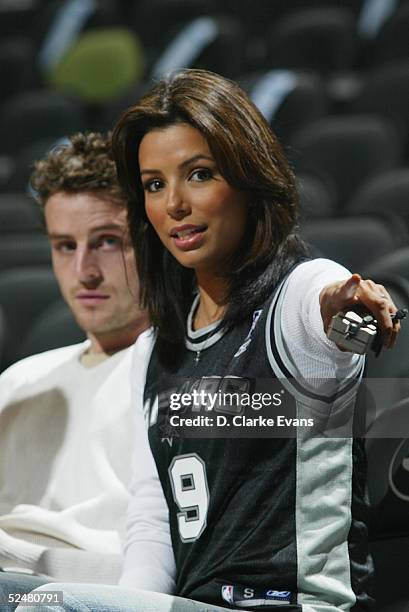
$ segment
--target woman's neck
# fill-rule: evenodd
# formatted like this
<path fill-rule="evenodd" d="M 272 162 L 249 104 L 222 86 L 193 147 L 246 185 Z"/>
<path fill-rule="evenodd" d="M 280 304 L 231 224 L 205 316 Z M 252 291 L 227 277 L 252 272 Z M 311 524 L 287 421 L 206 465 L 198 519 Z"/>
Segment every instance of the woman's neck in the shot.
<path fill-rule="evenodd" d="M 224 300 L 226 289 L 226 282 L 222 279 L 213 279 L 207 282 L 201 279 L 198 283 L 200 298 L 194 317 L 193 324 L 194 329 L 197 330 L 207 326 L 222 318 L 226 310 L 227 306 L 224 302 Z"/>

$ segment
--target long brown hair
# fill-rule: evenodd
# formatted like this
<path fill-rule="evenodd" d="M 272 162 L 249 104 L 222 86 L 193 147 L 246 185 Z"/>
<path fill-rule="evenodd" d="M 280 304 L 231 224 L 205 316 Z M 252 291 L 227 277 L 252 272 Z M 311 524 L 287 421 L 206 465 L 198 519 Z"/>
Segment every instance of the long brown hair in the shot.
<path fill-rule="evenodd" d="M 205 137 L 220 172 L 230 185 L 246 194 L 249 205 L 246 235 L 226 274 L 227 284 L 225 323 L 229 325 L 239 321 L 264 300 L 280 277 L 294 262 L 305 254 L 303 245 L 296 234 L 298 218 L 298 198 L 294 176 L 284 155 L 280 144 L 261 113 L 236 83 L 211 72 L 191 69 L 172 74 L 158 82 L 141 100 L 122 115 L 113 131 L 113 152 L 121 185 L 127 195 L 130 230 L 134 245 L 142 288 L 143 298 L 161 338 L 177 344 L 183 340 L 186 311 L 191 300 L 194 284 L 193 271 L 184 268 L 167 252 L 147 219 L 144 206 L 144 194 L 140 178 L 138 159 L 139 146 L 144 135 L 153 129 L 184 122 L 194 127 Z"/>

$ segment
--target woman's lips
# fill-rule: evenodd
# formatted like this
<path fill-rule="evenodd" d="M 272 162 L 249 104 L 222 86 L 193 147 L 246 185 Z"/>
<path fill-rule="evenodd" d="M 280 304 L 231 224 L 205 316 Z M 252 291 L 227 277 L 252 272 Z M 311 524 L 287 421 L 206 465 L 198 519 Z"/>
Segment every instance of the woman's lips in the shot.
<path fill-rule="evenodd" d="M 202 244 L 204 233 L 208 227 L 205 226 L 182 225 L 184 226 L 175 227 L 171 230 L 170 234 L 177 248 L 181 250 L 186 251 L 198 248 Z"/>

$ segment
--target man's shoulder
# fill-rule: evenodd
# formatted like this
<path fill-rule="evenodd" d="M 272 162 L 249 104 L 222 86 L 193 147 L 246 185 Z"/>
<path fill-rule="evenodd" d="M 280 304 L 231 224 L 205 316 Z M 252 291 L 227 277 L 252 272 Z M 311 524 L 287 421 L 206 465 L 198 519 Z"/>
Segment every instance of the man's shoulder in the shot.
<path fill-rule="evenodd" d="M 0 385 L 7 384 L 11 384 L 15 381 L 20 385 L 26 383 L 32 382 L 36 379 L 45 375 L 53 370 L 81 353 L 89 345 L 88 339 L 87 341 L 72 345 L 50 350 L 24 358 L 8 367 L 0 376 Z"/>

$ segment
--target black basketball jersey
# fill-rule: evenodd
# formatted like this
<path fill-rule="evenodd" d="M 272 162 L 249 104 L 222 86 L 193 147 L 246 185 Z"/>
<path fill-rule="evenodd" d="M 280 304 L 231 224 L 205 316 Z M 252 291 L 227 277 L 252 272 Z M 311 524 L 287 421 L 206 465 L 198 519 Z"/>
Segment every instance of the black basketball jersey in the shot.
<path fill-rule="evenodd" d="M 332 610 L 367 610 L 366 581 L 370 568 L 365 545 L 364 458 L 361 445 L 350 437 L 319 438 L 311 434 L 308 425 L 299 428 L 309 406 L 319 410 L 333 410 L 334 398 L 304 388 L 292 374 L 293 367 L 281 336 L 280 311 L 286 287 L 286 280 L 275 293 L 241 325 L 226 330 L 219 323 L 197 331 L 192 331 L 193 305 L 189 316 L 185 355 L 176 375 L 162 366 L 154 348 L 148 369 L 144 398 L 145 417 L 149 422 L 149 440 L 169 509 L 171 534 L 177 569 L 176 595 L 229 608 L 313 611 L 315 603 L 333 604 Z M 285 396 L 287 424 L 295 417 L 294 435 L 288 434 L 289 426 L 284 436 L 257 437 L 257 426 L 265 431 L 266 427 L 249 425 L 243 434 L 242 419 L 259 417 L 260 411 L 230 403 L 220 404 L 224 391 L 239 390 L 253 398 L 260 381 L 272 380 L 274 392 Z M 185 416 L 187 411 L 170 409 L 171 400 L 195 392 L 200 404 L 202 389 L 218 398 L 213 411 L 207 407 L 189 404 L 188 417 L 218 418 L 233 425 L 224 433 L 198 419 L 197 438 L 186 427 L 182 433 L 169 422 L 172 415 Z M 355 381 L 350 381 L 337 396 L 337 403 L 348 403 L 354 394 Z M 284 406 L 272 404 L 267 414 L 278 417 Z"/>

